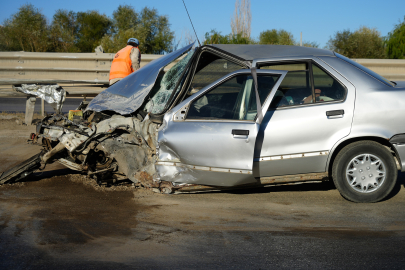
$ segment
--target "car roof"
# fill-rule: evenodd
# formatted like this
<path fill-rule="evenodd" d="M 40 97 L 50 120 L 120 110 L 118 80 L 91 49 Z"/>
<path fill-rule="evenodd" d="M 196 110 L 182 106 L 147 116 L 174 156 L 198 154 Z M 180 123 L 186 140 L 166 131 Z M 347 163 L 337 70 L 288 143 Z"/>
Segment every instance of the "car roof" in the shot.
<path fill-rule="evenodd" d="M 289 57 L 294 56 L 334 56 L 333 52 L 329 50 L 309 47 L 294 46 L 284 45 L 252 45 L 230 44 L 213 44 L 211 45 L 207 45 L 227 52 L 244 59 L 250 61 L 261 58 Z"/>

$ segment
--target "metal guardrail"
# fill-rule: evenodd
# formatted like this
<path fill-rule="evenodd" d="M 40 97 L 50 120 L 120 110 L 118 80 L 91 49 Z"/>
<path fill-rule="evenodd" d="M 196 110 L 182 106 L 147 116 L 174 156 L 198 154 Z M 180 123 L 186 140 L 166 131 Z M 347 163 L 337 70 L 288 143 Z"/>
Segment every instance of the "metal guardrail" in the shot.
<path fill-rule="evenodd" d="M 396 81 L 396 80 L 401 81 L 405 81 L 405 59 L 351 59 L 358 63 L 370 69 L 384 77 L 389 80 Z"/>
<path fill-rule="evenodd" d="M 22 52 L 0 52 L 0 85 L 9 85 L 25 83 L 74 83 L 97 84 L 109 84 L 109 74 L 110 68 L 114 54 L 108 53 L 44 53 Z M 161 57 L 161 55 L 156 55 L 144 54 L 142 56 L 141 67 L 155 59 Z"/>
<path fill-rule="evenodd" d="M 25 83 L 56 83 L 61 84 L 68 83 L 101 85 L 108 84 L 109 72 L 114 54 L 110 53 L 46 53 L 24 52 L 0 52 L 0 85 L 9 85 Z M 405 80 L 405 60 L 389 59 L 352 59 L 355 61 L 367 67 L 390 80 Z M 162 56 L 160 55 L 142 54 L 141 67 L 153 60 Z"/>
<path fill-rule="evenodd" d="M 114 54 L 110 53 L 44 53 L 22 52 L 0 52 L 0 96 L 4 97 L 17 96 L 26 96 L 25 94 L 18 93 L 12 90 L 12 85 L 27 83 L 56 83 L 60 85 L 69 92 L 69 96 L 95 96 L 107 87 L 109 83 L 109 73 Z M 405 60 L 371 59 L 352 59 L 357 62 L 367 67 L 386 78 L 390 80 L 405 80 Z M 35 97 L 27 96 L 26 108 L 26 123 L 31 124 L 35 103 Z M 143 54 L 141 60 L 141 67 L 162 56 L 158 55 Z M 44 112 L 44 103 L 42 99 L 41 109 L 42 115 Z M 169 69 L 174 63 L 165 68 Z"/>

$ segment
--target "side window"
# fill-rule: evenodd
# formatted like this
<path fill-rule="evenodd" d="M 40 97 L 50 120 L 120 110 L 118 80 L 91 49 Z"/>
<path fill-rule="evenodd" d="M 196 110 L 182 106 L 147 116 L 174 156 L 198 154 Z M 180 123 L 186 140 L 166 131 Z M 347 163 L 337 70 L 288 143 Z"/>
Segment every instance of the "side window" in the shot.
<path fill-rule="evenodd" d="M 336 80 L 317 66 L 313 64 L 312 66 L 314 82 L 315 99 L 317 103 L 320 102 L 324 102 L 331 101 L 340 100 L 344 99 L 345 95 L 345 88 Z"/>
<path fill-rule="evenodd" d="M 305 103 L 310 103 L 312 99 L 312 88 L 310 75 L 308 65 L 308 63 L 286 63 L 288 64 L 267 65 L 259 67 L 262 69 L 283 70 L 287 70 L 288 72 L 284 79 L 277 90 L 269 108 L 272 109 L 279 107 L 297 105 Z"/>
<path fill-rule="evenodd" d="M 230 79 L 219 85 L 191 103 L 186 119 L 219 119 L 242 120 L 253 120 L 256 118 L 257 110 L 256 97 L 253 79 L 251 75 L 239 75 Z M 258 85 L 259 97 L 262 105 L 264 102 L 280 76 L 274 75 L 269 76 L 258 76 Z"/>
<path fill-rule="evenodd" d="M 194 76 L 187 95 L 191 95 L 197 92 L 202 88 L 215 81 L 232 72 L 243 68 L 243 67 L 232 62 L 221 58 L 208 52 L 204 52 L 201 56 Z"/>

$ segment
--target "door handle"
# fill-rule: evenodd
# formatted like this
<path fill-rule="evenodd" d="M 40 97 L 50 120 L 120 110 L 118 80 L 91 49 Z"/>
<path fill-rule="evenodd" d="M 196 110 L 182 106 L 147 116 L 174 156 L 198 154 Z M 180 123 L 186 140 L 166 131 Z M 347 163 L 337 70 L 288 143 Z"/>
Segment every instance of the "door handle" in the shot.
<path fill-rule="evenodd" d="M 334 110 L 330 111 L 326 111 L 326 116 L 333 116 L 344 115 L 344 110 Z"/>
<path fill-rule="evenodd" d="M 233 129 L 232 132 L 233 135 L 241 135 L 248 136 L 249 134 L 249 130 L 243 130 L 237 129 Z"/>

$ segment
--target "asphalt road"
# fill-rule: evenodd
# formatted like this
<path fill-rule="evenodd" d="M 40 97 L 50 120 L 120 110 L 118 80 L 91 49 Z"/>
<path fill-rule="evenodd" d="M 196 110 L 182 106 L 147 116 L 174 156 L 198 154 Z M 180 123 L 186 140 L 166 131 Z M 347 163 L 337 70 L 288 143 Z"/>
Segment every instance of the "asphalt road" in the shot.
<path fill-rule="evenodd" d="M 0 112 L 25 112 L 26 104 L 26 98 L 0 98 Z M 70 110 L 75 110 L 83 99 L 81 98 L 67 98 L 63 106 L 62 111 L 63 113 L 67 113 Z M 36 113 L 40 113 L 41 107 L 41 99 L 37 97 L 35 107 L 35 111 Z M 45 101 L 45 111 L 49 113 L 53 113 L 54 111 L 52 107 L 47 103 Z M 87 98 L 87 100 L 91 100 L 89 99 Z"/>
<path fill-rule="evenodd" d="M 330 183 L 311 183 L 236 191 L 170 195 L 157 194 L 144 189 L 136 189 L 131 186 L 103 187 L 55 163 L 46 167 L 47 171 L 30 176 L 25 183 L 0 186 L 0 269 L 248 269 L 404 269 L 405 227 L 404 203 L 405 199 L 405 174 L 400 172 L 397 185 L 391 196 L 382 202 L 369 204 L 357 204 L 346 201 Z M 14 119 L 0 120 L 0 172 L 39 152 L 39 146 L 26 144 L 26 135 L 36 127 L 18 125 Z"/>

